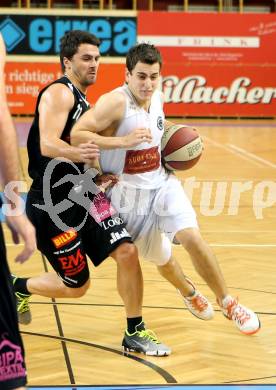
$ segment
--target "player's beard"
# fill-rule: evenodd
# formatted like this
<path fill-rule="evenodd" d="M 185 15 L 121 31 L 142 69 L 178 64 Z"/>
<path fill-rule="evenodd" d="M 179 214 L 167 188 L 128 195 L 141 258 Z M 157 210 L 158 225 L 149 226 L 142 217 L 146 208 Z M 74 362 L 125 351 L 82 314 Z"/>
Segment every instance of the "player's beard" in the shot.
<path fill-rule="evenodd" d="M 97 75 L 96 71 L 95 74 L 87 76 L 84 78 L 83 83 L 84 85 L 89 86 L 95 83 L 96 81 Z"/>

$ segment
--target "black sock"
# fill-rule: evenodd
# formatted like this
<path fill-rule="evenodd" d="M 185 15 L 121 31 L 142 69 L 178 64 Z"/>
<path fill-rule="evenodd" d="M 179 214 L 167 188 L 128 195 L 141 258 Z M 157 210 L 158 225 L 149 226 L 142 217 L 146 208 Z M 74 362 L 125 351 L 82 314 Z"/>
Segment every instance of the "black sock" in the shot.
<path fill-rule="evenodd" d="M 138 330 L 143 330 L 145 329 L 144 324 L 142 318 L 142 316 L 138 317 L 130 318 L 127 318 L 127 329 L 128 333 L 133 334 L 136 330 L 136 328 L 135 327 L 140 324 L 142 324 L 140 325 Z"/>
<path fill-rule="evenodd" d="M 14 291 L 17 292 L 24 294 L 31 295 L 27 288 L 27 280 L 30 278 L 17 278 L 14 283 Z"/>

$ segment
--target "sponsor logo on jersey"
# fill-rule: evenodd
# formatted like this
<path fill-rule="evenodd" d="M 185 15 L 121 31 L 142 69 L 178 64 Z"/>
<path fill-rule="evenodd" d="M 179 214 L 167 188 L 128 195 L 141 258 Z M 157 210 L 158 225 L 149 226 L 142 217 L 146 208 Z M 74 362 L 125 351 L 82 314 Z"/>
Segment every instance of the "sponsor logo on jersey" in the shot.
<path fill-rule="evenodd" d="M 123 228 L 121 232 L 122 233 L 116 232 L 112 232 L 111 234 L 111 238 L 110 243 L 112 244 L 121 239 L 127 237 L 131 237 L 129 233 L 127 232 L 126 228 Z"/>
<path fill-rule="evenodd" d="M 137 150 L 128 150 L 126 153 L 124 170 L 123 172 L 127 174 L 135 174 L 149 172 L 158 169 L 160 165 L 160 154 L 157 146 L 147 149 Z"/>
<path fill-rule="evenodd" d="M 117 225 L 119 225 L 123 224 L 123 220 L 119 217 L 116 217 L 112 218 L 106 221 L 102 221 L 102 225 L 104 229 L 104 230 L 108 230 L 108 229 Z"/>
<path fill-rule="evenodd" d="M 99 223 L 110 217 L 116 213 L 114 212 L 116 212 L 114 208 L 103 192 L 100 192 L 94 196 L 93 200 L 91 204 L 89 212 L 92 217 Z"/>
<path fill-rule="evenodd" d="M 58 259 L 62 267 L 62 268 L 65 272 L 65 278 L 69 276 L 73 276 L 82 271 L 86 264 L 85 257 L 85 255 L 81 253 L 81 249 L 78 249 L 76 253 L 68 256 L 59 257 Z"/>
<path fill-rule="evenodd" d="M 77 233 L 74 229 L 70 229 L 65 232 L 60 234 L 61 235 L 56 236 L 51 239 L 57 249 L 58 249 L 61 247 L 62 247 L 72 241 L 77 237 Z"/>
<path fill-rule="evenodd" d="M 157 121 L 157 127 L 161 132 L 164 128 L 164 122 L 162 117 L 160 116 L 158 116 Z"/>
<path fill-rule="evenodd" d="M 52 252 L 56 255 L 67 253 L 75 249 L 79 246 L 80 246 L 81 242 L 82 241 L 77 241 L 72 247 L 58 250 L 59 251 Z"/>

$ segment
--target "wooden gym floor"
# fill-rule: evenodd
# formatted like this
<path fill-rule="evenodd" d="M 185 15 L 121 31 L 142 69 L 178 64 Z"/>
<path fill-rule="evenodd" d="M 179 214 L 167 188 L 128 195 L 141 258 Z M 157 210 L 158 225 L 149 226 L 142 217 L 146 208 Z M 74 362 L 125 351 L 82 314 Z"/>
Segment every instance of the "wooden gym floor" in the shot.
<path fill-rule="evenodd" d="M 195 272 L 189 258 L 182 248 L 174 246 L 174 253 L 186 273 L 215 306 L 216 314 L 212 321 L 206 322 L 196 319 L 185 308 L 180 297 L 171 285 L 160 277 L 154 266 L 141 260 L 145 285 L 144 302 L 144 317 L 149 328 L 153 329 L 161 340 L 172 348 L 173 352 L 169 357 L 157 358 L 136 354 L 122 355 L 120 345 L 125 326 L 124 309 L 116 290 L 116 271 L 114 262 L 110 258 L 97 269 L 91 267 L 92 285 L 86 296 L 77 300 L 51 299 L 33 296 L 31 302 L 33 320 L 31 324 L 21 328 L 26 350 L 29 386 L 90 385 L 112 385 L 225 384 L 276 384 L 276 185 L 275 181 L 276 163 L 276 121 L 192 121 L 204 139 L 205 149 L 200 162 L 191 170 L 177 175 L 188 184 L 194 179 L 199 187 L 193 190 L 192 200 L 196 210 L 203 235 L 216 253 L 231 293 L 259 314 L 262 324 L 260 332 L 253 336 L 246 336 L 240 333 L 233 324 L 222 316 L 210 290 Z M 13 272 L 21 276 L 34 276 L 49 270 L 48 264 L 38 251 L 25 265 L 16 265 L 12 260 L 19 249 L 14 246 L 6 229 L 10 266 Z M 25 177 L 27 164 L 26 149 L 22 145 L 21 150 L 22 171 Z M 20 124 L 19 133 L 24 146 L 24 127 Z M 239 198 L 235 189 L 242 186 L 244 190 Z"/>

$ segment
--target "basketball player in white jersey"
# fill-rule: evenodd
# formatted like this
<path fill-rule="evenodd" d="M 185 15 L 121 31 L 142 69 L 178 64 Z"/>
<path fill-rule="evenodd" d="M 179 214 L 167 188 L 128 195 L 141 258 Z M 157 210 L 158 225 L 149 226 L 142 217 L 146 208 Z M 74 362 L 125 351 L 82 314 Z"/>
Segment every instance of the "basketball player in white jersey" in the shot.
<path fill-rule="evenodd" d="M 50 263 L 53 270 L 31 278 L 13 277 L 19 320 L 23 325 L 31 322 L 31 314 L 28 302 L 32 294 L 56 298 L 79 298 L 86 293 L 90 285 L 89 259 L 96 267 L 109 257 L 115 260 L 117 267 L 117 287 L 125 307 L 127 327 L 122 342 L 124 349 L 138 352 L 153 356 L 165 356 L 171 353 L 171 349 L 159 341 L 154 333 L 146 328 L 142 315 L 143 281 L 137 250 L 121 218 L 117 217 L 111 219 L 109 204 L 103 193 L 96 194 L 83 191 L 75 191 L 75 184 L 66 180 L 61 186 L 56 184 L 65 177 L 74 176 L 80 185 L 80 175 L 76 175 L 76 167 L 79 173 L 83 173 L 84 165 L 88 160 L 93 159 L 99 155 L 98 146 L 89 144 L 85 146 L 85 150 L 89 149 L 90 159 L 83 158 L 82 150 L 69 144 L 71 130 L 75 122 L 89 107 L 86 97 L 87 88 L 96 82 L 100 56 L 99 48 L 100 42 L 96 36 L 85 31 L 71 30 L 60 39 L 60 61 L 64 75 L 40 91 L 37 101 L 34 119 L 29 134 L 27 144 L 29 160 L 29 172 L 32 182 L 27 198 L 26 212 L 36 229 L 37 247 Z M 74 201 L 71 207 L 63 209 L 62 216 L 63 226 L 47 211 L 36 206 L 44 204 L 44 189 L 48 185 L 52 203 L 56 204 L 66 199 L 70 191 L 74 191 L 77 197 L 83 196 L 90 200 L 90 206 L 82 206 Z M 55 161 L 58 164 L 51 174 L 47 173 L 47 166 Z M 104 223 L 98 225 L 96 217 Z M 92 211 L 87 214 L 87 207 Z"/>
<path fill-rule="evenodd" d="M 103 172 L 109 172 L 119 176 L 119 181 L 114 186 L 110 195 L 112 202 L 126 222 L 127 228 L 135 242 L 142 257 L 155 263 L 159 271 L 181 294 L 188 309 L 197 317 L 207 320 L 213 318 L 213 310 L 211 305 L 184 275 L 179 264 L 172 256 L 171 241 L 179 242 L 189 254 L 196 270 L 205 281 L 214 293 L 224 315 L 235 323 L 241 332 L 247 334 L 256 333 L 260 327 L 258 316 L 251 310 L 242 305 L 230 295 L 215 256 L 200 234 L 195 213 L 178 179 L 172 174 L 167 173 L 161 163 L 161 140 L 165 127 L 170 124 L 164 118 L 162 93 L 158 89 L 162 61 L 160 53 L 153 45 L 143 43 L 137 45 L 130 50 L 126 58 L 126 84 L 102 96 L 93 108 L 86 112 L 76 124 L 71 133 L 71 142 L 78 145 L 90 141 L 95 142 L 101 148 L 100 165 Z"/>

